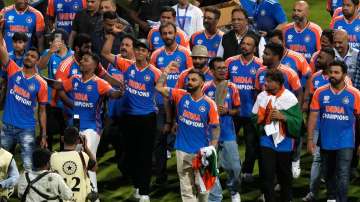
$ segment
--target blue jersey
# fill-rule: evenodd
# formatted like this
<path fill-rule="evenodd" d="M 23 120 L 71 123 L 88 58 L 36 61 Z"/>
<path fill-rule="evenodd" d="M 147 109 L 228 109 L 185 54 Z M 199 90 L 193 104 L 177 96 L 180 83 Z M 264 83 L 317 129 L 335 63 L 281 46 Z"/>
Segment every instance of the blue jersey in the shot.
<path fill-rule="evenodd" d="M 239 115 L 242 117 L 250 117 L 253 105 L 255 101 L 256 95 L 255 86 L 256 74 L 258 70 L 262 67 L 262 62 L 259 58 L 255 57 L 249 62 L 245 62 L 241 55 L 237 55 L 239 56 L 234 56 L 227 59 L 225 63 L 228 68 L 229 74 L 229 80 L 236 85 L 239 91 L 241 100 L 240 113 Z"/>
<path fill-rule="evenodd" d="M 359 50 L 360 46 L 360 16 L 359 16 L 351 21 L 349 21 L 343 16 L 339 16 L 335 18 L 334 18 L 331 23 L 330 26 L 331 29 L 343 29 L 347 32 L 349 40 L 349 45 L 354 48 Z"/>
<path fill-rule="evenodd" d="M 298 30 L 300 29 L 296 27 L 295 23 L 291 23 L 287 24 L 283 31 L 284 33 L 284 39 L 286 48 L 302 54 L 304 55 L 308 63 L 310 63 L 310 60 L 313 54 L 317 51 L 321 49 L 320 39 L 322 31 L 320 27 L 317 25 L 311 22 L 309 22 L 303 30 Z"/>
<path fill-rule="evenodd" d="M 9 58 L 15 62 L 19 67 L 22 67 L 23 65 L 23 61 L 25 53 L 25 52 L 19 57 L 16 56 L 14 52 L 15 51 L 11 51 L 10 53 L 9 51 Z"/>
<path fill-rule="evenodd" d="M 219 141 L 235 141 L 236 139 L 236 134 L 232 116 L 230 115 L 224 115 L 220 116 L 220 125 L 221 131 Z M 235 84 L 228 82 L 227 93 L 224 103 L 224 107 L 229 109 L 230 110 L 234 108 L 238 108 L 240 105 L 240 99 L 238 90 Z M 216 85 L 215 85 L 214 81 L 209 81 L 204 85 L 203 92 L 209 97 L 214 100 L 215 100 Z"/>
<path fill-rule="evenodd" d="M 356 88 L 349 86 L 344 86 L 346 87 L 338 92 L 330 87 L 332 86 L 328 84 L 317 89 L 314 94 L 310 107 L 311 111 L 315 111 L 319 112 L 320 120 L 319 131 L 320 137 L 320 148 L 327 150 L 337 150 L 347 148 L 354 148 L 355 144 L 355 124 L 356 120 L 355 115 L 360 115 L 360 92 Z"/>
<path fill-rule="evenodd" d="M 285 12 L 280 3 L 276 0 L 262 0 L 260 3 L 256 4 L 254 16 L 254 21 L 256 25 L 257 30 L 263 31 L 270 32 L 274 29 L 280 24 L 287 22 L 287 18 Z"/>
<path fill-rule="evenodd" d="M 166 68 L 170 62 L 175 61 L 179 64 L 179 68 L 178 71 L 169 73 L 167 79 L 166 85 L 169 87 L 175 87 L 176 84 L 178 79 L 181 72 L 187 69 L 192 67 L 192 60 L 190 55 L 190 51 L 186 48 L 180 45 L 176 48 L 176 50 L 170 53 L 166 52 L 165 47 L 160 48 L 153 52 L 151 56 L 150 63 L 156 67 L 160 70 L 162 70 Z M 163 100 L 161 95 L 159 93 L 157 96 L 157 104 L 159 105 L 163 104 Z"/>
<path fill-rule="evenodd" d="M 210 59 L 217 56 L 218 49 L 222 40 L 222 38 L 224 34 L 222 31 L 218 30 L 217 33 L 211 36 L 210 36 L 204 31 L 195 32 L 191 37 L 191 42 L 190 40 L 191 47 L 193 47 L 197 45 L 202 45 L 206 47 L 207 47 L 209 58 L 210 56 Z"/>
<path fill-rule="evenodd" d="M 4 66 L 4 70 L 8 74 L 7 90 L 4 110 L 3 121 L 4 123 L 9 124 L 22 129 L 35 129 L 36 124 L 35 115 L 37 104 L 38 103 L 43 105 L 48 103 L 47 90 L 47 85 L 46 81 L 42 79 L 40 75 L 36 74 L 30 77 L 26 77 L 19 66 L 13 61 L 9 59 L 9 63 Z"/>
<path fill-rule="evenodd" d="M 281 64 L 283 64 L 293 69 L 297 74 L 301 82 L 301 86 L 305 86 L 308 79 L 311 75 L 311 69 L 307 61 L 302 54 L 296 52 L 291 50 L 287 49 L 284 54 L 283 58 L 281 60 Z"/>
<path fill-rule="evenodd" d="M 64 29 L 66 31 L 70 34 L 70 33 L 72 29 L 72 22 L 74 19 L 76 14 L 86 8 L 86 0 L 48 0 L 47 15 L 55 19 L 55 27 L 58 28 Z"/>
<path fill-rule="evenodd" d="M 171 88 L 169 98 L 173 100 L 176 106 L 177 118 L 178 127 L 176 136 L 175 147 L 176 149 L 184 152 L 193 154 L 198 152 L 200 148 L 204 147 L 209 146 L 209 141 L 211 138 L 209 132 L 212 127 L 219 125 L 219 118 L 215 102 L 205 95 L 198 100 L 194 100 L 189 93 L 182 89 Z"/>
<path fill-rule="evenodd" d="M 124 111 L 124 101 L 125 101 L 124 97 L 120 97 L 122 98 L 112 99 L 111 97 L 108 101 L 108 113 L 109 117 L 114 118 L 120 117 L 123 115 Z M 119 69 L 115 67 L 111 64 L 110 63 L 107 72 L 113 77 L 118 80 L 123 80 L 123 74 Z"/>
<path fill-rule="evenodd" d="M 116 67 L 122 71 L 123 73 L 125 83 L 124 108 L 126 114 L 135 115 L 145 115 L 150 113 L 157 112 L 157 108 L 155 100 L 155 91 L 156 93 L 155 85 L 161 74 L 161 71 L 152 65 L 150 64 L 146 67 L 142 69 L 139 69 L 134 62 L 129 60 L 118 57 L 116 57 L 115 62 Z"/>
<path fill-rule="evenodd" d="M 333 11 L 337 9 L 337 8 L 342 6 L 343 2 L 343 0 L 327 0 L 327 9 Z"/>
<path fill-rule="evenodd" d="M 43 34 L 45 25 L 43 16 L 42 16 L 41 12 L 30 6 L 23 12 L 16 11 L 14 4 L 3 9 L 0 13 L 3 17 L 5 21 L 4 24 L 4 37 L 6 44 L 8 52 L 13 51 L 13 44 L 12 38 L 15 32 L 21 32 L 27 35 L 28 39 L 32 38 L 33 34 L 39 35 Z M 32 46 L 31 39 L 27 44 L 27 49 Z"/>
<path fill-rule="evenodd" d="M 247 13 L 250 18 L 253 18 L 255 12 L 256 6 L 256 0 L 240 0 L 241 6 L 245 9 Z"/>
<path fill-rule="evenodd" d="M 97 131 L 99 135 L 102 128 L 101 109 L 103 97 L 112 90 L 112 88 L 109 83 L 101 79 L 95 75 L 91 78 L 86 81 L 83 81 L 80 75 L 75 75 L 68 79 L 63 82 L 63 87 L 65 91 L 69 94 L 71 94 L 74 102 L 73 113 L 79 115 L 80 121 L 80 130 L 92 129 Z"/>

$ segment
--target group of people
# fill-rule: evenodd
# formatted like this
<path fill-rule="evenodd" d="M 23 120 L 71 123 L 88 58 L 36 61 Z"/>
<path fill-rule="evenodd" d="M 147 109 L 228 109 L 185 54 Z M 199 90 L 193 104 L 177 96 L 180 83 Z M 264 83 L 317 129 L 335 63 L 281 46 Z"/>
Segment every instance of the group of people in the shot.
<path fill-rule="evenodd" d="M 308 193 L 302 201 L 317 201 L 321 178 L 325 180 L 327 202 L 346 202 L 350 177 L 357 177 L 360 125 L 360 29 L 359 0 L 328 0 L 327 8 L 332 18 L 329 28 L 323 29 L 309 19 L 309 3 L 300 0 L 293 3 L 292 22 L 288 22 L 283 8 L 277 0 L 243 0 L 229 13 L 223 13 L 213 4 L 225 1 L 142 1 L 132 0 L 120 5 L 113 0 L 50 0 L 36 4 L 27 0 L 14 0 L 14 4 L 7 6 L 0 11 L 1 98 L 4 103 L 0 142 L 0 201 L 7 201 L 17 185 L 17 193 L 21 201 L 99 201 L 96 175 L 98 147 L 101 153 L 112 145 L 119 170 L 132 183 L 134 190 L 133 197 L 142 202 L 150 201 L 150 188 L 152 175 L 158 185 L 167 184 L 167 162 L 172 150 L 176 151 L 176 162 L 182 201 L 222 201 L 223 192 L 218 173 L 219 168 L 227 173 L 226 186 L 233 202 L 241 202 L 240 184 L 253 182 L 254 165 L 258 159 L 261 201 L 292 201 L 292 181 L 301 175 L 300 161 L 302 146 L 306 143 L 308 152 L 313 155 Z M 20 153 L 24 173 L 20 175 L 14 158 L 16 145 L 20 145 Z M 239 152 L 239 136 L 241 129 L 245 147 L 245 158 L 241 162 Z M 221 15 L 231 15 L 228 27 L 218 28 Z M 60 151 L 51 153 L 56 137 L 59 133 Z M 40 133 L 36 140 L 36 130 Z"/>

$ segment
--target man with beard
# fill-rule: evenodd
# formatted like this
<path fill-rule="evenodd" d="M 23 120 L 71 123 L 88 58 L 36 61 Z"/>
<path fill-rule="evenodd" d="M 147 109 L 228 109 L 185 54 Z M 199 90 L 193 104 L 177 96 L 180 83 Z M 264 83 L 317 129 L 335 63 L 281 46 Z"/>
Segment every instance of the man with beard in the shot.
<path fill-rule="evenodd" d="M 281 60 L 283 56 L 284 51 L 284 47 L 282 45 L 273 43 L 268 43 L 265 47 L 263 58 L 263 65 L 266 67 L 261 67 L 256 74 L 255 85 L 255 89 L 259 91 L 265 90 L 264 89 L 266 71 L 273 69 L 279 69 L 283 74 L 284 78 L 284 87 L 289 90 L 296 95 L 299 101 L 301 101 L 302 91 L 301 84 L 299 78 L 294 70 L 287 66 L 281 64 Z"/>
<path fill-rule="evenodd" d="M 294 94 L 284 87 L 285 79 L 282 72 L 277 69 L 270 69 L 265 76 L 265 90 L 258 95 L 252 111 L 252 119 L 256 126 L 256 130 L 260 138 L 260 159 L 259 164 L 260 172 L 260 176 L 262 180 L 262 190 L 264 194 L 266 202 L 273 202 L 277 201 L 275 196 L 274 185 L 275 178 L 276 176 L 281 187 L 279 202 L 287 202 L 291 201 L 292 195 L 291 155 L 294 148 L 293 143 L 294 139 L 299 136 L 301 127 L 302 117 L 298 101 Z"/>
<path fill-rule="evenodd" d="M 3 124 L 1 134 L 1 145 L 8 151 L 12 151 L 15 147 L 17 143 L 20 144 L 21 152 L 24 167 L 27 171 L 32 169 L 32 161 L 31 156 L 35 147 L 35 130 L 37 121 L 35 119 L 35 111 L 38 104 L 39 107 L 39 118 L 41 139 L 40 146 L 46 149 L 47 145 L 46 120 L 46 105 L 48 101 L 47 89 L 47 85 L 46 83 L 37 72 L 36 65 L 39 58 L 39 54 L 34 47 L 28 50 L 24 57 L 23 67 L 17 66 L 15 62 L 9 59 L 8 53 L 4 45 L 3 41 L 0 41 L 0 61 L 4 66 L 4 70 L 8 75 L 7 90 L 3 118 Z"/>
<path fill-rule="evenodd" d="M 135 61 L 128 60 L 115 55 L 111 53 L 112 43 L 114 39 L 114 35 L 108 34 L 102 52 L 103 57 L 107 58 L 109 62 L 113 63 L 123 74 L 126 88 L 124 98 L 124 140 L 124 144 L 125 162 L 129 176 L 132 180 L 134 187 L 134 197 L 143 202 L 150 201 L 149 195 L 150 191 L 151 167 L 154 141 L 156 133 L 157 119 L 156 113 L 158 110 L 155 102 L 154 102 L 156 93 L 155 88 L 155 84 L 161 75 L 161 71 L 152 65 L 148 63 L 147 59 L 150 53 L 148 44 L 146 39 L 139 39 L 134 47 Z M 113 32 L 117 32 L 122 31 L 114 28 Z"/>
<path fill-rule="evenodd" d="M 359 49 L 360 47 L 360 30 L 356 28 L 360 26 L 360 17 L 358 12 L 359 0 L 344 0 L 342 8 L 343 14 L 342 16 L 339 16 L 331 20 L 330 27 L 332 29 L 344 29 L 347 33 L 349 36 L 349 45 L 355 49 Z"/>
<path fill-rule="evenodd" d="M 34 36 L 37 40 L 37 47 L 39 52 L 43 51 L 44 42 L 44 38 L 43 34 L 45 25 L 43 16 L 41 12 L 30 6 L 28 0 L 14 0 L 14 4 L 4 8 L 0 12 L 1 20 L 3 24 L 0 31 L 3 34 L 8 52 L 13 51 L 12 37 L 15 32 L 19 32 L 20 27 L 22 32 L 26 33 L 28 37 L 30 39 Z M 26 47 L 26 50 L 35 45 L 29 40 L 29 41 Z"/>
<path fill-rule="evenodd" d="M 305 1 L 297 1 L 294 6 L 292 17 L 294 22 L 287 24 L 283 30 L 285 47 L 300 53 L 304 55 L 308 63 L 310 62 L 310 59 L 313 53 L 320 49 L 320 38 L 322 30 L 318 25 L 308 20 L 309 12 L 309 4 Z"/>
<path fill-rule="evenodd" d="M 189 73 L 192 69 L 197 69 L 201 71 L 204 75 L 206 81 L 209 81 L 213 79 L 213 77 L 212 73 L 207 65 L 208 63 L 209 55 L 206 47 L 202 45 L 197 45 L 193 47 L 192 51 L 191 56 L 193 63 L 194 68 L 187 69 L 182 72 L 181 73 L 177 81 L 175 88 L 185 89 L 186 88 L 186 84 L 188 81 L 188 77 L 187 77 Z"/>
<path fill-rule="evenodd" d="M 190 45 L 192 49 L 195 45 L 201 45 L 206 46 L 209 54 L 210 59 L 216 56 L 218 51 L 218 49 L 222 39 L 222 37 L 224 34 L 221 30 L 217 29 L 217 25 L 219 21 L 221 14 L 219 9 L 211 7 L 207 7 L 209 8 L 205 8 L 204 14 L 203 23 L 205 29 L 201 31 L 197 32 L 194 33 L 191 37 Z"/>
<path fill-rule="evenodd" d="M 155 50 L 163 46 L 164 46 L 164 42 L 161 36 L 159 29 L 159 27 L 155 27 L 150 30 L 150 31 L 147 37 L 151 50 Z M 160 15 L 160 23 L 162 24 L 167 22 L 176 23 L 176 11 L 171 7 L 166 6 L 162 8 Z M 176 37 L 176 42 L 181 45 L 185 47 L 189 48 L 189 41 L 188 37 L 184 31 L 183 31 L 178 27 L 177 26 Z"/>
<path fill-rule="evenodd" d="M 355 145 L 355 131 L 359 131 L 359 124 L 355 125 L 356 121 L 359 121 L 360 115 L 360 91 L 353 87 L 346 84 L 345 81 L 347 67 L 345 63 L 340 61 L 335 61 L 329 65 L 329 76 L 330 86 L 329 84 L 319 88 L 315 91 L 310 107 L 310 112 L 308 124 L 308 138 L 307 145 L 309 153 L 314 154 L 316 149 L 316 145 L 313 140 L 314 138 L 314 130 L 319 116 L 320 121 L 319 124 L 319 137 L 321 141 L 317 143 L 320 148 L 322 163 L 324 169 L 327 191 L 327 202 L 333 202 L 337 201 L 342 202 L 347 202 L 347 194 L 350 177 L 350 171 L 351 161 Z M 357 150 L 358 153 L 360 150 L 360 146 Z"/>
<path fill-rule="evenodd" d="M 220 134 L 219 117 L 217 110 L 216 103 L 202 92 L 205 80 L 204 76 L 200 70 L 194 69 L 190 71 L 188 77 L 189 79 L 186 90 L 166 87 L 165 83 L 169 73 L 177 70 L 177 64 L 173 62 L 166 67 L 156 84 L 156 88 L 164 97 L 168 97 L 175 102 L 176 107 L 177 127 L 175 147 L 176 148 L 177 170 L 179 176 L 182 201 L 207 201 L 208 193 L 199 193 L 194 181 L 195 177 L 194 171 L 192 167 L 192 160 L 195 155 L 201 148 L 209 146 L 217 146 Z"/>
<path fill-rule="evenodd" d="M 159 29 L 161 37 L 165 44 L 166 45 L 162 47 L 153 52 L 151 56 L 150 63 L 156 67 L 160 70 L 164 70 L 172 61 L 176 62 L 178 66 L 178 70 L 169 74 L 167 78 L 167 87 L 175 87 L 177 81 L 181 72 L 193 66 L 191 57 L 189 49 L 180 45 L 176 42 L 176 38 L 177 28 L 175 24 L 171 22 L 166 22 L 160 25 Z M 157 124 L 158 131 L 155 144 L 155 159 L 157 166 L 156 171 L 157 175 L 157 183 L 161 184 L 167 180 L 166 172 L 166 158 L 167 135 L 163 135 L 169 133 L 169 129 L 172 124 L 171 108 L 167 98 L 163 98 L 160 94 L 157 94 L 156 101 L 159 109 L 158 118 L 158 126 Z"/>
<path fill-rule="evenodd" d="M 242 167 L 243 179 L 246 182 L 250 182 L 254 180 L 252 175 L 255 162 L 257 158 L 258 142 L 257 136 L 254 132 L 254 128 L 250 118 L 251 118 L 251 111 L 255 101 L 256 97 L 255 82 L 256 74 L 259 68 L 262 67 L 262 63 L 261 59 L 254 56 L 259 40 L 259 36 L 248 32 L 243 38 L 240 44 L 242 54 L 228 58 L 225 62 L 229 72 L 229 80 L 235 84 L 239 91 L 241 99 L 240 112 L 234 116 L 235 131 L 238 132 L 242 127 L 245 140 L 245 160 Z"/>
<path fill-rule="evenodd" d="M 319 50 L 313 54 L 310 60 L 310 63 L 309 63 L 312 73 L 314 73 L 319 70 L 317 69 L 316 68 L 316 62 L 318 55 L 320 51 L 320 50 L 324 48 L 333 48 L 333 30 L 331 29 L 324 29 L 322 32 L 322 34 L 320 40 L 321 45 L 321 49 Z"/>
<path fill-rule="evenodd" d="M 221 131 L 219 141 L 219 166 L 224 169 L 228 175 L 226 184 L 231 196 L 231 202 L 240 202 L 241 200 L 238 190 L 240 183 L 241 163 L 238 149 L 238 145 L 236 142 L 236 133 L 233 121 L 233 116 L 237 116 L 239 113 L 240 101 L 239 92 L 235 84 L 226 80 L 228 69 L 223 58 L 215 57 L 209 63 L 210 68 L 214 76 L 214 80 L 206 82 L 203 89 L 205 95 L 216 101 L 217 93 L 219 90 L 219 86 L 224 84 L 224 91 L 225 98 L 223 103 L 217 103 L 218 113 L 220 117 L 220 125 Z M 222 197 L 222 189 L 219 180 L 218 180 L 212 189 L 209 196 L 209 201 L 212 202 L 221 201 Z"/>

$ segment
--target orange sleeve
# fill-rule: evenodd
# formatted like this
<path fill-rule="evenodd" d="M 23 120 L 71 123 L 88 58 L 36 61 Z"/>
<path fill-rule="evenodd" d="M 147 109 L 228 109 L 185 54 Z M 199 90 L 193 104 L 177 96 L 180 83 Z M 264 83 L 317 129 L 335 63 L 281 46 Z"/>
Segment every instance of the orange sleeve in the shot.
<path fill-rule="evenodd" d="M 319 89 L 317 90 L 316 90 L 312 98 L 312 100 L 310 105 L 310 109 L 314 111 L 316 111 L 320 110 L 319 97 L 319 91 L 320 93 Z"/>
<path fill-rule="evenodd" d="M 182 89 L 170 88 L 170 96 L 171 100 L 172 100 L 177 104 L 183 96 L 187 93 L 186 91 Z"/>
<path fill-rule="evenodd" d="M 64 64 L 64 62 L 60 64 L 56 72 L 55 77 L 58 80 L 63 81 L 67 79 L 68 79 L 70 72 L 70 68 L 69 64 L 65 62 Z"/>
<path fill-rule="evenodd" d="M 296 91 L 300 89 L 301 88 L 301 84 L 299 78 L 296 73 L 288 72 L 287 71 L 288 76 L 288 80 L 291 87 L 294 91 Z"/>
<path fill-rule="evenodd" d="M 48 5 L 46 14 L 51 17 L 55 17 L 54 1 L 55 0 L 48 0 Z"/>
<path fill-rule="evenodd" d="M 151 29 L 147 36 L 147 40 L 149 45 L 150 50 L 153 50 L 153 45 L 151 39 L 151 37 L 154 31 L 154 29 Z"/>
<path fill-rule="evenodd" d="M 335 19 L 337 18 L 332 18 L 332 19 L 329 26 L 330 29 L 334 29 Z"/>
<path fill-rule="evenodd" d="M 115 59 L 115 66 L 123 72 L 125 72 L 129 67 L 130 65 L 131 67 L 132 62 L 133 61 L 129 60 L 119 57 L 121 56 L 116 56 Z"/>
<path fill-rule="evenodd" d="M 239 92 L 236 86 L 232 85 L 231 84 L 232 93 L 232 97 L 233 107 L 239 107 L 241 103 Z"/>
<path fill-rule="evenodd" d="M 107 72 L 103 66 L 103 65 L 99 63 L 99 64 L 96 70 L 97 76 L 102 77 L 103 77 Z"/>
<path fill-rule="evenodd" d="M 183 89 L 185 85 L 185 79 L 187 75 L 186 71 L 185 73 L 186 70 L 184 71 L 180 74 L 175 86 L 175 88 Z"/>
<path fill-rule="evenodd" d="M 329 13 L 331 9 L 331 0 L 327 0 L 326 5 L 326 9 Z"/>
<path fill-rule="evenodd" d="M 109 92 L 109 91 L 113 89 L 109 83 L 104 80 L 100 79 L 98 80 L 97 81 L 97 85 L 99 94 L 102 95 L 103 95 Z"/>
<path fill-rule="evenodd" d="M 12 60 L 10 59 L 6 65 L 4 66 L 4 70 L 6 71 L 8 75 L 6 76 L 10 77 L 17 72 L 20 71 L 21 68 Z"/>
<path fill-rule="evenodd" d="M 219 117 L 216 105 L 214 101 L 210 100 L 210 97 L 208 101 L 208 102 L 210 106 L 209 112 L 208 116 L 209 114 L 209 124 L 214 125 L 218 125 L 219 123 Z"/>
<path fill-rule="evenodd" d="M 354 101 L 354 113 L 358 115 L 360 115 L 360 93 L 357 89 L 354 93 L 355 98 Z"/>
<path fill-rule="evenodd" d="M 72 82 L 74 77 L 70 77 L 72 78 L 68 78 L 62 81 L 62 84 L 65 92 L 68 92 L 72 90 L 73 89 L 73 85 Z"/>
<path fill-rule="evenodd" d="M 38 80 L 40 84 L 40 88 L 38 94 L 37 93 L 38 98 L 38 102 L 41 104 L 47 104 L 48 102 L 48 88 L 47 84 L 44 80 L 40 79 L 38 79 Z"/>
<path fill-rule="evenodd" d="M 321 39 L 320 41 L 322 30 L 320 29 L 321 30 L 317 30 L 316 33 L 316 43 L 317 51 L 321 50 Z"/>
<path fill-rule="evenodd" d="M 261 71 L 259 71 L 256 73 L 255 84 L 255 89 L 257 90 L 261 90 L 260 84 L 259 77 Z"/>
<path fill-rule="evenodd" d="M 36 11 L 35 13 L 34 11 L 36 18 L 36 32 L 39 33 L 43 33 L 45 29 L 45 24 L 43 15 L 38 11 Z"/>
<path fill-rule="evenodd" d="M 153 66 L 152 65 L 151 70 L 154 74 L 155 78 L 155 82 L 157 82 L 160 77 L 162 73 L 161 70 L 160 70 L 157 68 Z"/>
<path fill-rule="evenodd" d="M 190 54 L 190 51 L 188 50 L 185 51 L 186 57 L 186 63 L 187 69 L 194 67 L 193 66 L 192 58 Z"/>
<path fill-rule="evenodd" d="M 87 8 L 87 0 L 82 0 L 83 10 Z"/>
<path fill-rule="evenodd" d="M 309 88 L 309 90 L 310 94 L 314 94 L 315 89 L 314 88 L 313 82 L 314 78 L 314 76 L 313 76 L 310 81 Z"/>
<path fill-rule="evenodd" d="M 312 56 L 310 60 L 310 64 L 309 65 L 312 73 L 315 73 L 316 69 L 315 71 L 315 61 L 317 57 L 317 56 L 318 55 L 316 51 Z"/>
<path fill-rule="evenodd" d="M 149 63 L 154 66 L 157 67 L 156 62 L 159 52 L 157 51 L 156 51 L 152 53 L 150 58 L 150 62 Z"/>
<path fill-rule="evenodd" d="M 189 39 L 188 38 L 184 32 L 178 32 L 180 39 L 180 45 L 181 45 L 187 48 L 188 49 L 190 49 Z"/>

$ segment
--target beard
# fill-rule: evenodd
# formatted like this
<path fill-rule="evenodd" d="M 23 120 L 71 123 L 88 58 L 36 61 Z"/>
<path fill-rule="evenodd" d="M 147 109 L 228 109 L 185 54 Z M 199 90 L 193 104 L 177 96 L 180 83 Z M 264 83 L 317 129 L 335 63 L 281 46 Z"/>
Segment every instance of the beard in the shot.
<path fill-rule="evenodd" d="M 295 23 L 298 23 L 303 21 L 304 19 L 304 17 L 294 16 L 292 18 Z"/>
<path fill-rule="evenodd" d="M 332 77 L 330 77 L 329 80 L 331 85 L 334 86 L 335 86 L 341 83 L 341 80 L 338 80 Z"/>
<path fill-rule="evenodd" d="M 205 62 L 203 63 L 194 64 L 194 68 L 197 69 L 201 69 L 205 67 L 207 63 Z"/>
<path fill-rule="evenodd" d="M 175 38 L 171 39 L 168 39 L 164 40 L 164 44 L 167 46 L 170 46 L 175 42 Z"/>
<path fill-rule="evenodd" d="M 186 87 L 186 91 L 191 94 L 195 92 L 199 89 L 199 86 L 192 87 L 188 85 Z"/>

